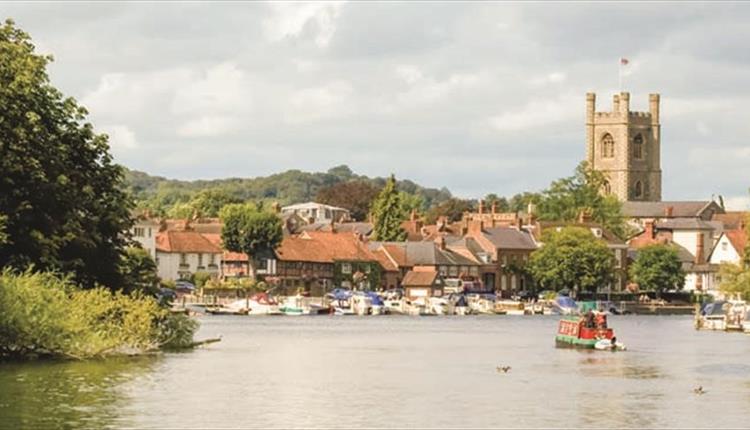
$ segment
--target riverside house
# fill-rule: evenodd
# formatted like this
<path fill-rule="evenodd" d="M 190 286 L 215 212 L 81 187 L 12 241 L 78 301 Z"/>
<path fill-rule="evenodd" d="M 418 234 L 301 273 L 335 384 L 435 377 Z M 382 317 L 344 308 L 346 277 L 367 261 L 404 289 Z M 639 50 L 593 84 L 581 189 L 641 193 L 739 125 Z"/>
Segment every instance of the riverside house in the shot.
<path fill-rule="evenodd" d="M 220 266 L 223 253 L 222 249 L 199 232 L 191 230 L 167 230 L 158 233 L 156 239 L 156 260 L 159 277 L 166 280 L 188 279 L 193 274 L 197 272 L 206 272 L 216 279 L 221 276 Z"/>

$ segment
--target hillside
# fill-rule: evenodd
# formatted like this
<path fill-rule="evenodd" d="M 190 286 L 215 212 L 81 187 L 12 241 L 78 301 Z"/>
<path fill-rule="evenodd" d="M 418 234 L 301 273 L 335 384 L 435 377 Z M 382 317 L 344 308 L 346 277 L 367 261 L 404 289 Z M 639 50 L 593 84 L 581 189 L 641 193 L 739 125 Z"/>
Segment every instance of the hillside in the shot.
<path fill-rule="evenodd" d="M 165 209 L 176 204 L 188 201 L 199 192 L 206 190 L 217 190 L 243 201 L 251 200 L 269 202 L 278 202 L 283 205 L 313 200 L 320 189 L 343 182 L 360 181 L 369 183 L 379 188 L 385 184 L 385 178 L 379 177 L 373 178 L 355 174 L 346 164 L 329 169 L 327 172 L 305 172 L 298 170 L 291 170 L 263 177 L 184 181 L 155 176 L 135 170 L 126 170 L 125 177 L 127 188 L 139 203 L 139 206 L 155 209 Z M 397 186 L 400 191 L 423 197 L 425 209 L 436 205 L 452 197 L 450 191 L 445 188 L 439 189 L 423 187 L 409 180 L 399 180 Z"/>

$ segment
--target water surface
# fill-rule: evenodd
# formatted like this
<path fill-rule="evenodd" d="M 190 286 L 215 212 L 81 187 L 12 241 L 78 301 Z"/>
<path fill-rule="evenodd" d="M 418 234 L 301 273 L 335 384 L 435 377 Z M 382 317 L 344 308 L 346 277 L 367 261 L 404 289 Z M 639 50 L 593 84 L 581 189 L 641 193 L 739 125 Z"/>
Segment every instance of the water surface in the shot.
<path fill-rule="evenodd" d="M 139 358 L 73 363 L 0 364 L 0 428 L 54 427 L 120 428 L 377 427 L 461 428 L 530 427 L 746 427 L 750 425 L 750 339 L 747 335 L 694 331 L 691 317 L 626 316 L 609 318 L 619 339 L 628 345 L 629 351 L 618 353 L 554 348 L 556 318 L 539 316 L 415 317 L 203 317 L 199 337 L 223 336 L 223 341 L 193 352 Z M 692 390 L 701 384 L 708 393 L 698 397 Z M 508 373 L 497 372 L 497 366 L 512 366 Z"/>

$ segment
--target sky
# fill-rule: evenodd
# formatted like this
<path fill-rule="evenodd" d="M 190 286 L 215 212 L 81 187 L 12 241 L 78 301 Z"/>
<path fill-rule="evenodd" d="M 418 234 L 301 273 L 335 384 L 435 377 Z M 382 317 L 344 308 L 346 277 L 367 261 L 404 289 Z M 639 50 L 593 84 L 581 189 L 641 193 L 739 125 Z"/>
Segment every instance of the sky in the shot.
<path fill-rule="evenodd" d="M 132 169 L 177 179 L 252 177 L 293 169 L 319 172 L 344 163 L 360 174 L 410 179 L 429 187 L 446 187 L 459 197 L 479 198 L 489 193 L 509 196 L 518 192 L 543 190 L 553 180 L 570 174 L 585 155 L 585 93 L 596 92 L 599 110 L 610 110 L 612 95 L 618 91 L 619 58 L 630 59 L 623 71 L 623 90 L 630 91 L 632 110 L 647 110 L 649 92 L 661 93 L 663 200 L 704 200 L 721 194 L 731 209 L 750 209 L 750 108 L 750 3 L 436 3 L 412 2 L 244 3 L 237 2 L 29 3 L 0 3 L 0 16 L 11 18 L 32 36 L 39 52 L 52 54 L 56 60 L 48 67 L 53 84 L 85 106 L 97 131 L 108 133 L 116 161 Z"/>

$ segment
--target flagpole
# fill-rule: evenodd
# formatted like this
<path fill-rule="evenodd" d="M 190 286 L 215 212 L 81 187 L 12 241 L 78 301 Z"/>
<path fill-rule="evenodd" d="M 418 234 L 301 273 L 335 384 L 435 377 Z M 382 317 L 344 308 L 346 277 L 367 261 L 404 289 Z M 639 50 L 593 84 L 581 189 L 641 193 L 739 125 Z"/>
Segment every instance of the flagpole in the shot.
<path fill-rule="evenodd" d="M 621 93 L 622 91 L 622 58 L 618 59 L 618 93 Z"/>

